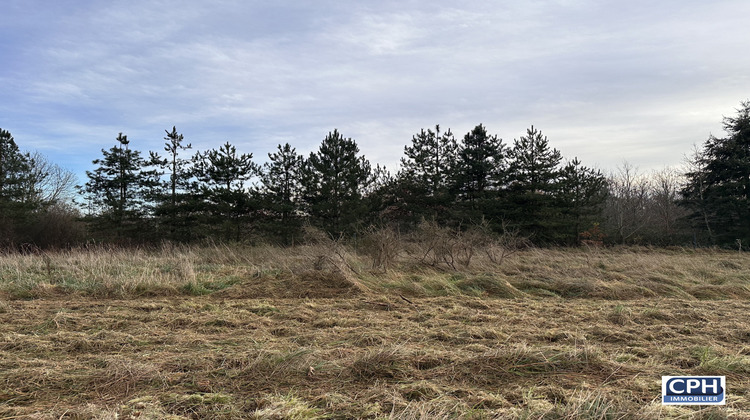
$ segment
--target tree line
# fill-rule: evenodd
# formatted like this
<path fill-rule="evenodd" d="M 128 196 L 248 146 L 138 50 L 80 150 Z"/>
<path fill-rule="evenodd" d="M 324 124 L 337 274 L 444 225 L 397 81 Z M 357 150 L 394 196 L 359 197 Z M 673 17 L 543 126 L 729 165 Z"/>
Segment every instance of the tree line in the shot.
<path fill-rule="evenodd" d="M 743 102 L 736 116 L 723 119 L 727 138 L 710 137 L 691 159 L 686 173 L 665 170 L 645 176 L 627 164 L 610 174 L 583 165 L 577 158 L 566 160 L 541 131 L 532 125 L 522 137 L 507 143 L 479 124 L 460 138 L 438 126 L 419 130 L 405 147 L 399 170 L 394 175 L 378 164 L 374 166 L 360 152 L 357 142 L 336 130 L 328 133 L 316 150 L 304 157 L 290 144 L 279 145 L 262 165 L 228 142 L 215 149 L 195 152 L 176 127 L 165 131 L 163 150 L 144 153 L 133 147 L 128 137 L 120 132 L 111 148 L 102 150 L 84 184 L 77 186 L 77 205 L 70 204 L 71 175 L 37 155 L 21 152 L 9 132 L 0 129 L 0 233 L 3 246 L 31 243 L 41 246 L 59 246 L 88 240 L 135 243 L 164 241 L 193 242 L 208 240 L 233 242 L 260 241 L 289 245 L 301 241 L 306 226 L 313 226 L 333 237 L 356 239 L 358 234 L 374 226 L 410 231 L 426 220 L 458 231 L 480 228 L 487 233 L 521 235 L 540 245 L 567 245 L 617 243 L 743 246 L 750 244 L 750 102 Z"/>
<path fill-rule="evenodd" d="M 404 230 L 412 229 L 422 220 L 434 220 L 442 225 L 467 228 L 482 222 L 498 233 L 511 226 L 541 243 L 576 243 L 582 230 L 587 228 L 606 197 L 606 180 L 600 173 L 584 166 L 576 159 L 563 164 L 561 153 L 550 147 L 547 138 L 532 126 L 524 136 L 508 145 L 480 124 L 460 139 L 437 126 L 415 134 L 405 150 L 400 171 L 394 175 L 378 165 L 373 166 L 360 152 L 356 141 L 335 130 L 327 134 L 315 152 L 303 157 L 289 144 L 279 145 L 263 165 L 255 164 L 252 153 L 241 153 L 229 142 L 215 149 L 188 154 L 190 147 L 175 127 L 166 131 L 164 152 L 150 152 L 146 155 L 132 148 L 126 136 L 120 133 L 113 148 L 102 151 L 103 157 L 94 161 L 95 170 L 87 172 L 88 182 L 80 188 L 88 204 L 91 226 L 113 239 L 147 240 L 148 236 L 187 242 L 209 238 L 227 241 L 240 241 L 255 236 L 287 245 L 300 240 L 303 226 L 309 224 L 335 237 L 350 237 L 370 225 L 396 226 Z"/>

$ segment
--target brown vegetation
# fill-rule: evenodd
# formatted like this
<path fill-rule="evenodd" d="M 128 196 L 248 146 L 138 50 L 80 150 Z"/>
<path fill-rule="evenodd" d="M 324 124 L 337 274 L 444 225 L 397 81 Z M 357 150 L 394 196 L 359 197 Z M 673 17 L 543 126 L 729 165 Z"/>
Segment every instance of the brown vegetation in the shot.
<path fill-rule="evenodd" d="M 673 418 L 744 418 L 750 407 L 750 327 L 748 323 L 750 262 L 744 254 L 705 250 L 593 249 L 521 250 L 497 265 L 483 252 L 476 252 L 469 266 L 422 263 L 405 251 L 392 261 L 387 272 L 350 248 L 328 244 L 292 248 L 166 247 L 157 251 L 81 250 L 39 255 L 0 255 L 0 418 L 416 418 L 632 419 Z M 726 408 L 664 407 L 659 402 L 661 375 L 726 375 L 729 395 Z"/>

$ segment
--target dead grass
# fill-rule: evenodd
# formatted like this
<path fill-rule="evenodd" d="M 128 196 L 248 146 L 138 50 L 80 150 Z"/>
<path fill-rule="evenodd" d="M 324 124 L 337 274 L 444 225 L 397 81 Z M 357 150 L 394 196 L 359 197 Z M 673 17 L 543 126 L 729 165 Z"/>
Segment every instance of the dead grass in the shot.
<path fill-rule="evenodd" d="M 656 302 L 647 299 L 613 302 L 599 300 L 479 299 L 474 297 L 416 298 L 411 302 L 392 300 L 388 309 L 373 304 L 364 296 L 317 299 L 236 299 L 200 296 L 128 300 L 52 299 L 8 302 L 8 311 L 0 315 L 0 417 L 38 415 L 42 418 L 196 418 L 522 418 L 534 419 L 706 418 L 698 408 L 669 408 L 658 405 L 661 375 L 726 375 L 730 390 L 728 405 L 719 412 L 734 419 L 750 408 L 750 347 L 747 342 L 748 302 L 736 300 L 722 302 L 670 299 L 659 300 L 659 317 L 650 316 Z M 629 322 L 611 322 L 610 315 L 626 310 Z"/>
<path fill-rule="evenodd" d="M 679 419 L 747 418 L 750 411 L 750 302 L 741 294 L 749 280 L 750 262 L 744 254 L 707 251 L 630 249 L 610 250 L 524 250 L 498 265 L 475 255 L 473 265 L 459 271 L 430 267 L 403 260 L 385 272 L 351 251 L 310 246 L 281 251 L 273 248 L 223 249 L 173 248 L 127 253 L 115 250 L 109 256 L 82 250 L 44 256 L 0 256 L 0 418 L 143 419 L 241 418 L 518 419 Z M 727 375 L 728 405 L 720 408 L 666 407 L 659 403 L 661 375 Z"/>
<path fill-rule="evenodd" d="M 0 295 L 10 299 L 49 298 L 74 295 L 102 298 L 123 298 L 167 296 L 196 296 L 218 293 L 224 297 L 245 298 L 274 297 L 298 298 L 337 297 L 367 294 L 399 294 L 416 297 L 468 295 L 481 297 L 518 298 L 528 297 L 589 298 L 620 300 L 669 297 L 693 300 L 750 299 L 750 261 L 746 255 L 734 252 L 710 250 L 625 248 L 605 249 L 529 249 L 518 251 L 498 262 L 475 249 L 470 264 L 439 265 L 426 263 L 415 255 L 389 256 L 388 271 L 371 268 L 368 247 L 361 256 L 354 250 L 330 240 L 324 244 L 300 246 L 293 248 L 212 246 L 196 248 L 167 245 L 158 250 L 85 249 L 38 255 L 0 254 Z M 0 313 L 4 310 L 0 300 Z"/>

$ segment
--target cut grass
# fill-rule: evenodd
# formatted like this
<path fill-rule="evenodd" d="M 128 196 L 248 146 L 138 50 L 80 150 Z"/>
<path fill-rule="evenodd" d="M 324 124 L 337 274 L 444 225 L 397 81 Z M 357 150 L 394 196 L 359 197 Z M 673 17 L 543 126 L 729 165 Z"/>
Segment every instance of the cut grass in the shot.
<path fill-rule="evenodd" d="M 736 328 L 746 323 L 750 302 L 660 300 L 660 318 L 641 316 L 654 308 L 651 299 L 611 302 L 599 300 L 487 299 L 456 296 L 391 301 L 388 309 L 371 304 L 368 296 L 319 299 L 231 299 L 208 296 L 121 300 L 66 298 L 8 302 L 8 310 L 0 315 L 0 417 L 37 415 L 43 418 L 102 418 L 108 416 L 154 418 L 461 418 L 597 419 L 704 418 L 707 413 L 738 418 L 750 409 L 750 389 L 747 336 Z M 661 375 L 727 375 L 728 405 L 715 412 L 687 407 L 669 408 L 658 405 Z M 609 316 L 626 312 L 630 318 L 627 323 L 612 323 Z"/>
<path fill-rule="evenodd" d="M 495 418 L 562 419 L 743 418 L 750 409 L 750 302 L 744 297 L 750 265 L 744 254 L 711 251 L 630 249 L 604 250 L 526 250 L 497 266 L 476 257 L 471 267 L 447 271 L 402 260 L 385 273 L 369 271 L 369 262 L 355 254 L 309 246 L 283 250 L 272 248 L 170 248 L 154 251 L 73 251 L 43 256 L 1 255 L 0 265 L 0 418 L 267 418 L 490 419 Z M 726 408 L 664 407 L 659 402 L 662 375 L 726 375 L 729 392 Z"/>

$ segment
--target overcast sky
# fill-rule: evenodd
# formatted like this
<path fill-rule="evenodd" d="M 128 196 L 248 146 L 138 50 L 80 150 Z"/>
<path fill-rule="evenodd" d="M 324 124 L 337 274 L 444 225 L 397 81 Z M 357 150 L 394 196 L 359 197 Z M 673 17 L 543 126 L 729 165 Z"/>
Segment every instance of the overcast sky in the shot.
<path fill-rule="evenodd" d="M 510 144 L 534 124 L 566 158 L 579 157 L 586 165 L 608 170 L 626 161 L 645 171 L 679 164 L 695 143 L 701 144 L 711 133 L 722 136 L 721 116 L 731 116 L 750 92 L 750 0 L 634 0 L 394 1 L 110 0 L 1 0 L 0 11 L 0 127 L 11 132 L 22 149 L 37 150 L 81 176 L 104 149 L 112 147 L 119 131 L 127 135 L 137 150 L 162 150 L 164 131 L 174 125 L 198 151 L 216 147 L 228 140 L 263 163 L 279 143 L 289 142 L 305 155 L 316 148 L 328 132 L 337 127 L 344 136 L 354 138 L 370 161 L 395 169 L 405 146 L 419 130 L 439 124 L 461 137 L 479 122 Z"/>

